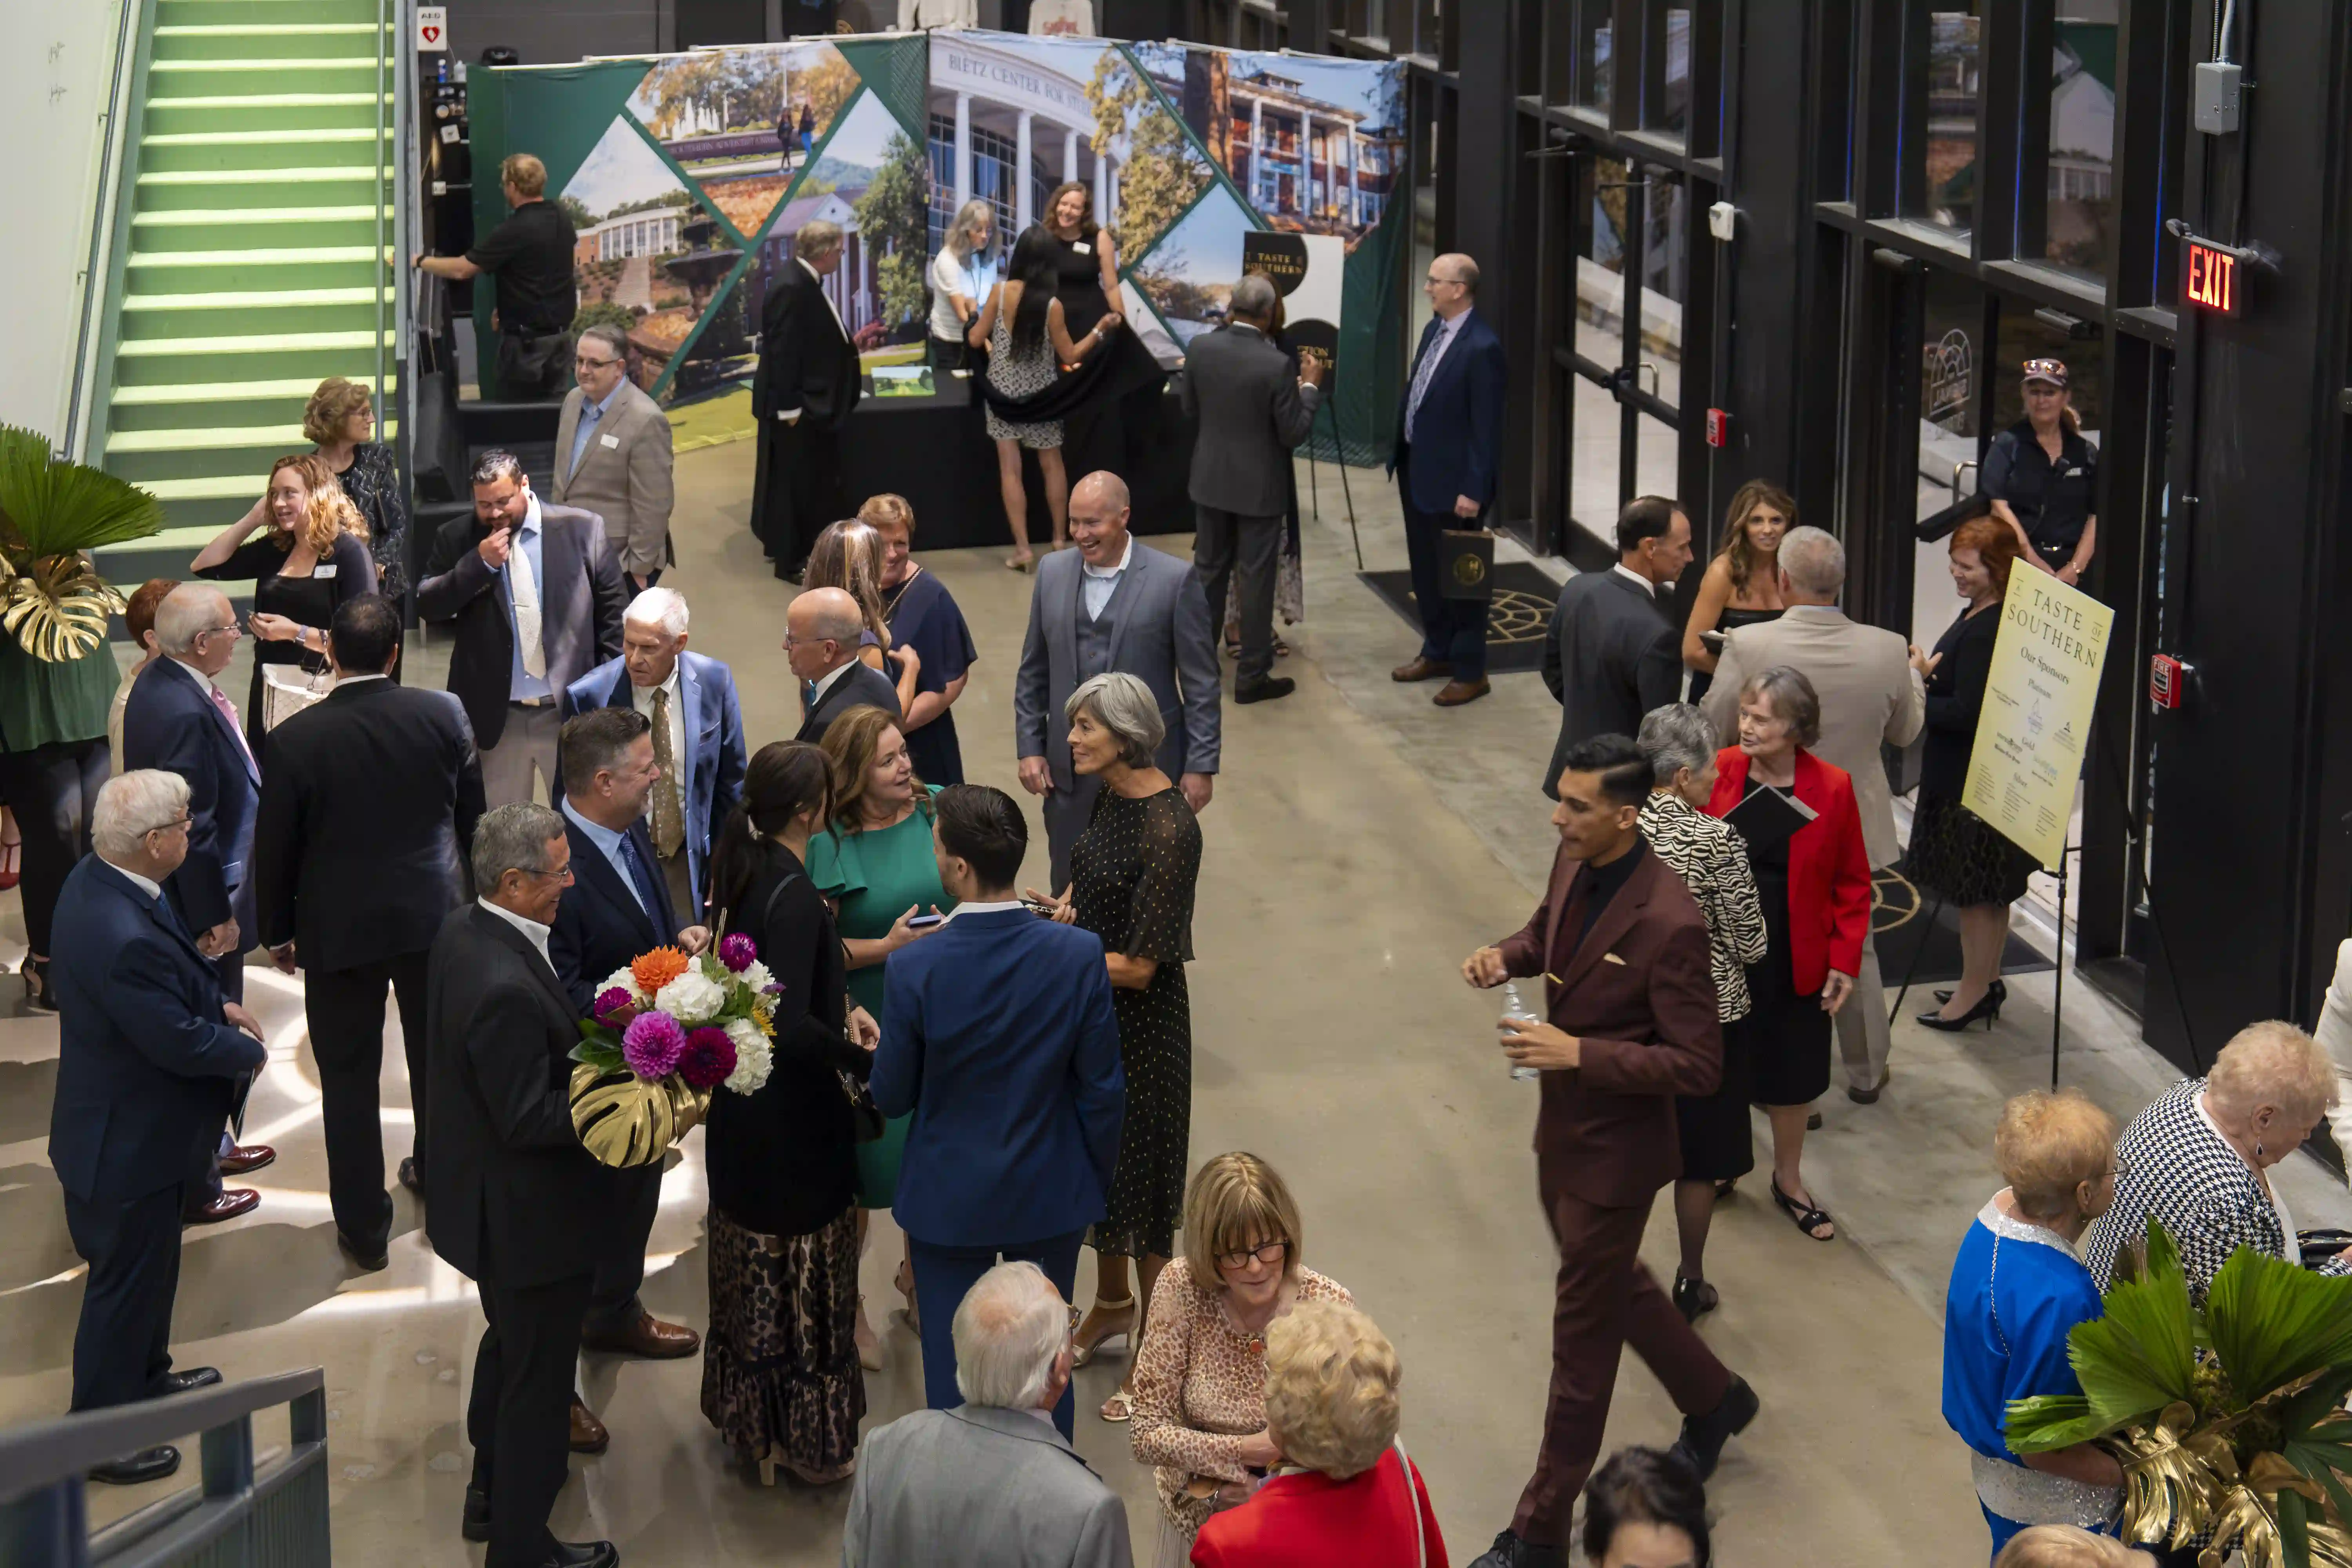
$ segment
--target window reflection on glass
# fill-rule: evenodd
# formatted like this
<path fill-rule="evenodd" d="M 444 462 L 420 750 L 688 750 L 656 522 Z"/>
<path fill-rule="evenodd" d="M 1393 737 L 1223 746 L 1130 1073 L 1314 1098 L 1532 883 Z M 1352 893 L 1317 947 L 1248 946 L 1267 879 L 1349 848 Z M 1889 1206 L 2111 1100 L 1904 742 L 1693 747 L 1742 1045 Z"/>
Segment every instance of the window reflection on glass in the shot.
<path fill-rule="evenodd" d="M 1646 190 L 1642 304 L 1643 360 L 1657 367 L 1656 376 L 1643 375 L 1641 384 L 1675 407 L 1681 405 L 1679 378 L 1689 236 L 1688 188 L 1681 182 L 1654 174 Z"/>
<path fill-rule="evenodd" d="M 1964 9 L 1931 11 L 1928 15 L 1925 163 L 1914 215 L 1965 236 L 1972 230 L 1977 183 L 1977 112 L 1981 83 L 1979 51 L 1981 0 L 1974 0 Z"/>
<path fill-rule="evenodd" d="M 1624 269 L 1628 247 L 1628 164 L 1613 159 L 1585 159 L 1584 194 L 1589 208 L 1588 234 L 1577 264 L 1576 337 L 1578 352 L 1598 363 L 1611 368 L 1624 363 Z"/>
<path fill-rule="evenodd" d="M 2053 264 L 2073 272 L 2104 279 L 2114 239 L 2113 145 L 2116 49 L 2112 0 L 2105 7 L 2074 0 L 2071 10 L 2108 10 L 2106 20 L 2061 16 L 2054 25 L 2053 67 L 2050 90 L 2045 257 Z"/>
<path fill-rule="evenodd" d="M 1666 13 L 1663 112 L 1659 121 L 1660 128 L 1678 137 L 1688 134 L 1691 90 L 1691 11 L 1685 8 L 1671 8 Z"/>
<path fill-rule="evenodd" d="M 1580 0 L 1578 8 L 1579 64 L 1576 101 L 1607 113 L 1612 105 L 1612 50 L 1611 0 Z"/>

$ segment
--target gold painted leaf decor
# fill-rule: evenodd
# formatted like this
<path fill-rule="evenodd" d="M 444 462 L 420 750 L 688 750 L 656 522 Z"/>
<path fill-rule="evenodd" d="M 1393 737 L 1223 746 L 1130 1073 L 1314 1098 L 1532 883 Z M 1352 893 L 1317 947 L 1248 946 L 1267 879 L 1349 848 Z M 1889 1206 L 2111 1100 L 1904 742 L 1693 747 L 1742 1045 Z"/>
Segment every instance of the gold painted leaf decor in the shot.
<path fill-rule="evenodd" d="M 100 469 L 55 458 L 47 437 L 29 430 L 0 425 L 0 627 L 32 656 L 51 663 L 80 658 L 106 638 L 109 617 L 123 609 L 124 600 L 84 558 L 87 552 L 153 535 L 163 527 L 163 508 L 154 496 Z"/>

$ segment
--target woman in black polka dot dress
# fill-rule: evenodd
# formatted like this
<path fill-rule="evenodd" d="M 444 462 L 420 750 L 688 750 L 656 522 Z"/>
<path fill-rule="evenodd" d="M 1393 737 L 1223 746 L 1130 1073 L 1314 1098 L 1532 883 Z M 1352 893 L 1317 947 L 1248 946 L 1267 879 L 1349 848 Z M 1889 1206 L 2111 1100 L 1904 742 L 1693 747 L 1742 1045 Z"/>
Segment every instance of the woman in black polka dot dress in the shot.
<path fill-rule="evenodd" d="M 1191 923 L 1202 843 L 1194 814 L 1178 786 L 1151 761 L 1165 734 L 1157 702 L 1143 681 L 1114 672 L 1081 684 L 1066 708 L 1075 771 L 1100 781 L 1089 825 L 1072 849 L 1073 885 L 1056 903 L 1056 913 L 1103 938 L 1119 1032 L 1126 1098 L 1118 1158 L 1105 1216 L 1087 1237 L 1098 1255 L 1097 1298 L 1076 1336 L 1080 1362 L 1113 1336 L 1141 1343 L 1142 1307 L 1174 1249 L 1188 1170 L 1191 1072 L 1190 1010 L 1184 964 L 1192 957 Z M 1106 1420 L 1129 1419 L 1129 1391 L 1123 1385 L 1101 1409 Z M 1129 1281 L 1129 1258 L 1139 1265 L 1139 1289 Z"/>

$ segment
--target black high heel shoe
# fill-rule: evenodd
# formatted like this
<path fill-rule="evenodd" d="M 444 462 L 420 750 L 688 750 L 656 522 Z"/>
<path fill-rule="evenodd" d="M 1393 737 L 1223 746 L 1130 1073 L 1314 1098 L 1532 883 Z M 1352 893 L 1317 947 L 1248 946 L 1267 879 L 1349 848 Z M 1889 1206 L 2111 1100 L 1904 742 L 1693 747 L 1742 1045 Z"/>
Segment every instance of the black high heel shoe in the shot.
<path fill-rule="evenodd" d="M 1695 1279 L 1678 1273 L 1672 1287 L 1672 1302 L 1688 1322 L 1695 1323 L 1698 1317 L 1715 1309 L 1719 1303 L 1719 1294 L 1714 1286 L 1703 1279 Z"/>
<path fill-rule="evenodd" d="M 19 972 L 24 980 L 26 1004 L 33 1011 L 54 1014 L 58 1011 L 51 992 L 48 980 L 49 960 L 35 959 L 28 954 L 20 965 Z"/>
<path fill-rule="evenodd" d="M 1943 1032 L 1958 1032 L 1981 1018 L 1985 1020 L 1989 1030 L 1998 1019 L 2004 999 L 2002 993 L 1989 988 L 1977 1004 L 1957 1018 L 1945 1018 L 1938 1011 L 1931 1010 L 1916 1015 L 1916 1021 L 1926 1026 Z"/>
<path fill-rule="evenodd" d="M 2000 978 L 1997 977 L 1990 983 L 1989 991 L 2005 1002 L 2007 994 L 2005 982 Z M 1952 988 L 1934 990 L 1933 994 L 1938 1003 L 1948 1003 L 1955 993 Z"/>

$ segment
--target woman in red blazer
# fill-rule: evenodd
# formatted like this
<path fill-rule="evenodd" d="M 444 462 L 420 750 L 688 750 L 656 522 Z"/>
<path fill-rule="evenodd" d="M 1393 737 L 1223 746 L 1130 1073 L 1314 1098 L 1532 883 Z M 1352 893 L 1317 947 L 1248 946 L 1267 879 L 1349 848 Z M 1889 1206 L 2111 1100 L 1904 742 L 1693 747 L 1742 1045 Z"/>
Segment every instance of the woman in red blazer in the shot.
<path fill-rule="evenodd" d="M 1870 924 L 1871 879 L 1851 776 L 1804 749 L 1820 738 L 1820 704 L 1814 688 L 1800 670 L 1780 666 L 1752 676 L 1739 694 L 1738 745 L 1722 750 L 1708 813 L 1730 820 L 1744 832 L 1766 918 L 1769 952 L 1749 972 L 1753 1093 L 1768 1112 L 1773 1141 L 1772 1197 L 1802 1232 L 1818 1241 L 1834 1239 L 1834 1226 L 1802 1182 L 1800 1161 L 1810 1106 L 1829 1086 L 1831 1018 L 1849 999 Z"/>
<path fill-rule="evenodd" d="M 1346 1302 L 1303 1300 L 1266 1329 L 1265 1398 L 1268 1434 L 1282 1455 L 1281 1468 L 1245 1503 L 1211 1517 L 1200 1529 L 1189 1556 L 1193 1568 L 1449 1568 L 1445 1547 L 1420 1473 L 1398 1444 L 1400 1366 L 1394 1349 L 1369 1318 Z"/>

